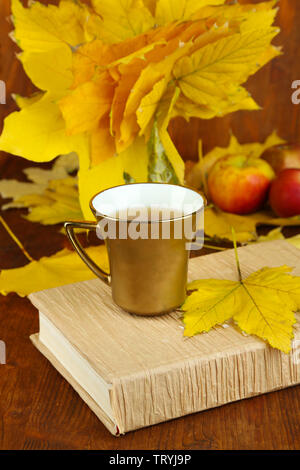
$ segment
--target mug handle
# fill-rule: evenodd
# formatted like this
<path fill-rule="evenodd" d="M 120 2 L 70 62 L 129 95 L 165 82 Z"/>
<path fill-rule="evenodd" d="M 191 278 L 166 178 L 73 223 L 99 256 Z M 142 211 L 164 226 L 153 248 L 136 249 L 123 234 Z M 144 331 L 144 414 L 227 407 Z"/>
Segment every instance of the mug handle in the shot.
<path fill-rule="evenodd" d="M 83 248 L 75 235 L 74 230 L 76 228 L 81 228 L 91 230 L 96 230 L 97 226 L 97 222 L 68 222 L 70 221 L 64 223 L 64 227 L 66 231 L 68 237 L 73 246 L 80 257 L 96 276 L 97 276 L 104 282 L 109 285 L 111 280 L 110 275 L 97 266 L 95 262 L 89 257 Z"/>

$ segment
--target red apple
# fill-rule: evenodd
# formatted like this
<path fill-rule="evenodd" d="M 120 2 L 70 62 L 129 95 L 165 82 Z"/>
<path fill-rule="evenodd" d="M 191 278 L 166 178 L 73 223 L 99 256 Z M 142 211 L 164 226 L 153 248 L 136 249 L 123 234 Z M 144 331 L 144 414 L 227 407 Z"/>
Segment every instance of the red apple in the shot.
<path fill-rule="evenodd" d="M 277 175 L 281 171 L 288 168 L 293 168 L 300 169 L 300 144 L 287 144 L 285 145 L 278 145 L 270 148 L 266 150 L 263 154 L 261 158 L 265 160 L 271 165 Z"/>
<path fill-rule="evenodd" d="M 297 215 L 300 215 L 300 169 L 284 169 L 272 183 L 270 191 L 269 200 L 271 206 L 274 212 L 281 217 L 289 217 Z"/>
<path fill-rule="evenodd" d="M 253 212 L 260 208 L 266 200 L 271 181 L 275 176 L 274 172 L 269 164 L 265 161 L 259 158 L 253 158 L 242 155 L 235 155 L 233 156 L 227 156 L 220 159 L 213 165 L 208 177 L 208 187 L 210 196 L 213 202 L 221 209 L 228 212 L 239 214 L 245 214 Z"/>

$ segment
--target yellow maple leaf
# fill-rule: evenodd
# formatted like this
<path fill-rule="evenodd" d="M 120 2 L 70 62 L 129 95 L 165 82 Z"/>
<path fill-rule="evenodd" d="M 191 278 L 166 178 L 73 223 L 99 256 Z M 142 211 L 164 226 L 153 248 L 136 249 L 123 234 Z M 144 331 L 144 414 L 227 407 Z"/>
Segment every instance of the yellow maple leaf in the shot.
<path fill-rule="evenodd" d="M 4 128 L 0 140 L 0 149 L 9 153 L 21 156 L 35 162 L 44 162 L 52 160 L 61 154 L 67 154 L 73 151 L 77 151 L 82 154 L 87 148 L 87 140 L 84 135 L 68 136 L 66 133 L 65 124 L 60 110 L 56 102 L 57 98 L 47 92 L 38 100 L 29 106 L 25 106 L 21 111 L 15 112 L 9 115 L 4 122 Z"/>
<path fill-rule="evenodd" d="M 138 132 L 134 122 L 132 128 L 130 120 L 128 132 L 124 132 L 124 124 L 123 127 L 123 140 L 127 144 L 121 143 L 121 127 L 128 97 L 131 90 L 139 76 L 142 67 L 140 61 L 134 61 L 134 64 L 126 64 L 118 69 L 120 76 L 117 84 L 112 102 L 112 105 L 110 117 L 110 127 L 111 133 L 115 138 L 117 151 L 120 152 L 127 146 L 130 140 L 132 141 L 132 137 Z"/>
<path fill-rule="evenodd" d="M 158 24 L 163 24 L 177 20 L 182 20 L 182 21 L 190 19 L 197 11 L 204 7 L 208 5 L 220 5 L 224 4 L 226 0 L 158 0 L 157 3 L 155 15 Z"/>
<path fill-rule="evenodd" d="M 96 277 L 81 259 L 76 252 L 68 249 L 64 249 L 49 257 L 43 257 L 38 260 L 34 260 L 13 232 L 1 215 L 0 217 L 0 223 L 20 249 L 29 262 L 28 264 L 23 267 L 6 270 L 0 270 L 0 294 L 5 295 L 14 292 L 21 296 L 25 296 L 33 292 L 51 288 L 71 283 L 84 281 Z M 105 245 L 86 248 L 86 252 L 107 272 L 109 272 L 109 262 Z"/>
<path fill-rule="evenodd" d="M 92 17 L 91 13 L 85 5 L 67 0 L 62 0 L 58 6 L 51 5 L 45 6 L 38 2 L 31 4 L 29 8 L 25 8 L 19 0 L 12 0 L 12 16 L 15 28 L 12 36 L 24 52 L 18 55 L 27 74 L 36 86 L 43 90 L 51 91 L 66 90 L 72 84 L 72 49 L 83 43 L 87 40 L 86 30 Z"/>
<path fill-rule="evenodd" d="M 79 197 L 77 183 L 77 178 L 69 177 L 70 178 L 50 181 L 46 189 L 42 195 L 42 197 L 33 195 L 24 196 L 18 199 L 16 203 L 23 203 L 24 207 L 29 208 L 29 214 L 25 218 L 32 222 L 38 222 L 44 225 L 54 225 L 69 220 L 78 220 L 82 219 L 82 212 L 79 203 Z"/>
<path fill-rule="evenodd" d="M 221 211 L 221 210 L 215 207 L 209 206 L 205 210 L 205 234 L 211 238 L 220 239 L 233 240 L 231 231 L 233 226 L 236 233 L 236 240 L 241 243 L 246 243 L 250 241 L 257 241 L 258 237 L 256 229 L 260 225 L 278 226 L 282 227 L 287 226 L 300 226 L 300 216 L 297 216 L 289 218 L 275 218 L 273 213 L 269 211 L 261 211 L 246 215 L 239 215 Z"/>
<path fill-rule="evenodd" d="M 282 227 L 276 227 L 276 228 L 271 230 L 265 235 L 261 235 L 257 238 L 257 242 L 265 242 L 277 240 L 281 240 L 285 239 L 285 238 L 282 232 Z"/>
<path fill-rule="evenodd" d="M 125 64 L 136 58 L 144 59 L 144 54 L 162 42 L 158 41 L 148 44 L 149 41 L 147 33 L 137 37 L 128 39 L 116 44 L 109 45 L 98 39 L 84 44 L 77 49 L 73 55 L 73 70 L 74 80 L 72 88 L 76 88 L 80 84 L 90 80 L 94 77 L 96 71 L 105 69 L 106 65 L 110 68 L 115 69 L 117 65 Z M 112 74 L 115 70 L 108 71 Z"/>
<path fill-rule="evenodd" d="M 226 96 L 220 96 L 217 106 L 210 103 L 209 105 L 197 104 L 182 94 L 176 104 L 174 111 L 173 117 L 178 116 L 184 117 L 188 121 L 192 118 L 211 119 L 217 116 L 221 117 L 229 113 L 239 110 L 257 110 L 261 108 L 258 105 L 247 90 L 241 86 L 236 86 L 230 83 L 227 88 L 227 92 Z"/>
<path fill-rule="evenodd" d="M 92 0 L 92 4 L 97 14 L 99 14 L 103 20 L 101 24 L 99 24 L 99 33 L 105 42 L 110 43 L 116 43 L 128 38 L 134 37 L 154 27 L 155 21 L 149 10 L 144 4 L 142 0 Z"/>
<path fill-rule="evenodd" d="M 178 60 L 173 69 L 173 76 L 184 95 L 192 101 L 200 105 L 209 107 L 216 111 L 217 116 L 218 104 L 218 100 L 227 98 L 227 85 L 237 86 L 246 81 L 249 76 L 257 71 L 261 66 L 262 56 L 266 61 L 266 48 L 268 51 L 268 61 L 280 53 L 278 50 L 270 46 L 271 41 L 278 32 L 277 28 L 269 27 L 262 31 L 260 30 L 234 34 L 223 38 L 216 42 L 209 44 L 190 55 Z"/>
<path fill-rule="evenodd" d="M 109 114 L 113 97 L 114 88 L 114 84 L 107 72 L 104 72 L 97 80 L 85 82 L 74 90 L 71 95 L 68 95 L 60 101 L 60 108 L 67 126 L 68 133 L 72 135 L 89 131 L 94 131 L 98 126 L 100 121 L 104 116 Z"/>
<path fill-rule="evenodd" d="M 250 275 L 246 279 L 242 279 L 238 265 L 239 280 L 235 281 L 210 279 L 204 279 L 191 282 L 188 286 L 189 290 L 193 291 L 187 298 L 182 307 L 184 314 L 185 336 L 192 336 L 198 333 L 208 331 L 216 325 L 221 325 L 231 318 L 244 333 L 256 335 L 266 341 L 273 347 L 288 353 L 291 348 L 291 340 L 293 336 L 293 326 L 296 322 L 295 312 L 300 308 L 300 277 L 296 277 L 289 274 L 292 269 L 286 266 L 271 268 L 265 267 Z"/>
<path fill-rule="evenodd" d="M 299 309 L 300 277 L 294 277 L 288 274 L 292 269 L 286 266 L 275 268 L 264 268 L 246 278 L 242 283 L 242 288 L 244 300 L 242 309 L 234 312 L 233 318 L 239 327 L 248 334 L 254 334 L 267 341 L 272 346 L 288 353 L 291 348 L 291 340 L 293 337 L 292 327 L 296 320 L 294 313 Z"/>
<path fill-rule="evenodd" d="M 136 182 L 146 182 L 148 178 L 148 157 L 147 146 L 143 138 L 137 138 L 132 145 L 118 156 L 105 160 L 93 167 L 84 169 L 81 166 L 78 176 L 80 203 L 85 219 L 89 220 L 93 217 L 89 205 L 90 199 L 97 193 L 112 186 L 125 184 L 124 173 L 128 173 Z"/>
<path fill-rule="evenodd" d="M 63 48 L 53 49 L 40 52 L 24 52 L 18 55 L 18 57 L 21 61 L 27 75 L 35 86 L 44 91 L 59 92 L 65 92 L 71 85 L 73 81 L 72 66 L 72 53 L 70 48 L 64 47 Z"/>
<path fill-rule="evenodd" d="M 235 230 L 236 234 L 236 238 L 239 243 L 245 243 L 249 241 L 257 239 L 256 228 L 256 221 L 244 216 L 224 212 L 217 208 L 208 206 L 205 210 L 205 234 L 211 238 L 214 239 L 232 240 L 232 226 Z"/>
<path fill-rule="evenodd" d="M 213 3 L 207 2 L 209 5 L 200 9 L 192 15 L 192 19 L 197 19 L 212 16 L 218 19 L 225 19 L 226 21 L 233 20 L 243 21 L 241 27 L 245 30 L 252 28 L 254 29 L 265 24 L 271 25 L 273 19 L 269 16 L 276 15 L 277 11 L 276 6 L 278 4 L 278 0 L 267 0 L 254 5 L 251 3 L 247 4 L 236 2 L 231 5 L 213 5 Z M 268 15 L 264 15 L 267 11 Z"/>
<path fill-rule="evenodd" d="M 72 219 L 82 219 L 82 214 L 79 203 L 79 197 L 76 177 L 70 177 L 69 174 L 78 169 L 78 160 L 76 154 L 70 154 L 57 158 L 51 170 L 34 167 L 32 168 L 27 168 L 23 170 L 30 182 L 21 182 L 14 180 L 0 180 L 0 194 L 4 197 L 13 199 L 13 201 L 6 204 L 2 205 L 2 210 L 14 208 L 27 208 L 30 214 L 22 216 L 33 222 L 38 222 L 45 225 L 51 225 L 63 222 Z"/>
<path fill-rule="evenodd" d="M 36 92 L 31 95 L 32 96 L 26 97 L 22 97 L 21 95 L 17 94 L 13 94 L 11 95 L 14 100 L 19 108 L 22 109 L 33 104 L 38 101 L 43 97 L 44 93 L 40 92 Z"/>
<path fill-rule="evenodd" d="M 48 169 L 36 167 L 28 167 L 23 170 L 23 172 L 27 177 L 31 181 L 35 183 L 42 184 L 46 184 L 52 180 L 59 180 L 67 178 L 70 174 L 78 170 L 79 166 L 78 158 L 76 153 L 72 152 L 72 153 L 60 156 L 55 159 L 51 169 Z"/>
<path fill-rule="evenodd" d="M 140 128 L 139 135 L 144 135 L 147 128 L 148 128 L 149 124 L 153 125 L 153 119 L 162 97 L 166 90 L 168 82 L 165 76 L 155 83 L 155 84 L 150 92 L 144 96 L 140 102 L 140 105 L 136 112 L 137 122 Z"/>
<path fill-rule="evenodd" d="M 31 194 L 40 195 L 43 193 L 46 188 L 46 184 L 44 182 L 38 183 L 26 182 L 22 182 L 12 179 L 0 179 L 0 193 L 3 198 L 12 198 L 14 202 L 4 204 L 1 206 L 1 210 L 4 210 L 12 208 L 20 208 L 24 207 L 23 203 L 18 201 L 19 199 Z"/>
<path fill-rule="evenodd" d="M 25 8 L 19 0 L 12 0 L 12 16 L 15 27 L 13 36 L 22 49 L 28 51 L 39 51 L 56 49 L 64 45 L 68 47 L 75 47 L 86 41 L 84 26 L 87 20 L 87 15 L 90 14 L 85 5 L 68 0 L 61 0 L 58 6 L 51 5 L 45 6 L 39 2 L 31 3 L 30 8 Z"/>
<path fill-rule="evenodd" d="M 0 294 L 5 295 L 14 292 L 21 296 L 26 296 L 33 292 L 56 287 L 72 283 L 79 282 L 95 278 L 95 276 L 87 266 L 82 261 L 75 251 L 64 249 L 49 257 L 44 257 L 37 261 L 33 260 L 23 267 L 0 271 Z M 104 245 L 94 247 L 90 247 L 86 249 L 87 254 L 108 273 L 109 267 L 106 249 Z"/>
<path fill-rule="evenodd" d="M 91 166 L 96 166 L 105 160 L 111 158 L 116 155 L 116 149 L 115 140 L 112 135 L 110 131 L 110 121 L 109 116 L 105 116 L 100 120 L 98 128 L 93 131 L 91 135 L 90 148 L 90 154 Z"/>

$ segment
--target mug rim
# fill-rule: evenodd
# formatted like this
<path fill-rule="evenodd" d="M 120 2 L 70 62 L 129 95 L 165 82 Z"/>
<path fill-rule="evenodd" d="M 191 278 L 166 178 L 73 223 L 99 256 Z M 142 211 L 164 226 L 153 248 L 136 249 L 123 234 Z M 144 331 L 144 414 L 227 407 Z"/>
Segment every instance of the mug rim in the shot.
<path fill-rule="evenodd" d="M 109 187 L 100 191 L 93 196 L 92 197 L 89 202 L 89 206 L 91 210 L 95 217 L 100 217 L 117 222 L 119 221 L 126 222 L 133 222 L 134 220 L 127 221 L 118 217 L 113 217 L 102 213 L 96 210 L 93 204 L 94 199 L 99 195 L 103 193 L 112 189 L 121 187 L 126 186 L 149 185 L 147 184 L 173 186 L 175 187 L 184 188 L 193 192 L 197 194 L 202 200 L 202 204 L 200 208 L 188 214 L 179 217 L 175 217 L 161 220 L 155 222 L 163 223 L 164 222 L 169 222 L 178 220 L 182 220 L 195 214 L 204 209 L 206 202 L 205 196 L 198 190 L 189 186 L 171 183 L 157 182 L 137 182 L 135 183 L 121 184 Z M 149 220 L 142 221 L 140 220 L 134 222 L 141 223 L 152 223 L 155 221 Z"/>

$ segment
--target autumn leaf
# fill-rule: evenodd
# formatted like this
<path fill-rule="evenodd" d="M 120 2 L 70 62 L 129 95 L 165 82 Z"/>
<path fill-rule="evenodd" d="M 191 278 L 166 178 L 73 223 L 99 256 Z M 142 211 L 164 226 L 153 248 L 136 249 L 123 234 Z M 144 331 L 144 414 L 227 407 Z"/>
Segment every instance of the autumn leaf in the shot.
<path fill-rule="evenodd" d="M 282 232 L 282 227 L 276 227 L 276 228 L 269 231 L 266 235 L 262 235 L 258 236 L 257 241 L 258 242 L 266 242 L 270 241 L 281 240 L 285 239 L 285 238 Z"/>
<path fill-rule="evenodd" d="M 148 156 L 147 145 L 142 137 L 135 139 L 133 144 L 126 150 L 117 156 L 103 161 L 96 166 L 84 169 L 80 168 L 78 175 L 79 193 L 80 203 L 85 219 L 90 220 L 92 215 L 89 205 L 90 200 L 96 193 L 115 185 L 121 185 L 125 183 L 124 178 L 124 172 L 129 174 L 136 182 L 143 182 L 147 181 L 148 171 Z M 138 154 L 139 158 L 136 158 Z"/>
<path fill-rule="evenodd" d="M 156 8 L 156 19 L 158 24 L 163 24 L 177 20 L 186 20 L 191 18 L 193 14 L 202 8 L 209 5 L 221 5 L 225 3 L 225 0 L 158 0 Z"/>
<path fill-rule="evenodd" d="M 90 142 L 90 161 L 92 168 L 102 163 L 103 161 L 117 156 L 116 150 L 115 141 L 110 131 L 109 116 L 104 116 L 100 122 L 98 127 L 92 132 Z"/>
<path fill-rule="evenodd" d="M 42 98 L 30 105 L 25 107 L 19 111 L 11 114 L 4 120 L 4 129 L 0 139 L 0 149 L 9 153 L 22 156 L 32 161 L 39 162 L 44 162 L 52 160 L 61 154 L 67 154 L 76 151 L 82 154 L 87 148 L 87 138 L 83 135 L 69 136 L 66 134 L 65 125 L 61 112 L 56 102 L 56 98 L 50 94 L 46 93 Z"/>
<path fill-rule="evenodd" d="M 230 100 L 230 94 L 228 97 L 227 86 L 230 85 L 232 94 L 246 79 L 260 68 L 262 59 L 266 53 L 266 48 L 269 48 L 269 60 L 279 55 L 279 51 L 270 45 L 271 40 L 278 32 L 276 28 L 271 27 L 263 32 L 259 30 L 247 32 L 243 34 L 239 33 L 225 37 L 216 42 L 209 44 L 193 53 L 178 60 L 174 67 L 173 72 L 174 77 L 184 96 L 193 102 L 210 109 L 214 116 L 218 116 L 220 112 L 219 105 L 219 100 L 226 101 Z"/>
<path fill-rule="evenodd" d="M 76 134 L 88 131 L 94 131 L 99 124 L 99 122 L 104 116 L 109 114 L 111 107 L 111 103 L 113 98 L 114 86 L 113 82 L 108 73 L 104 72 L 97 80 L 85 82 L 73 91 L 72 94 L 67 96 L 60 101 L 60 106 L 64 119 L 68 125 L 67 129 L 69 134 Z"/>
<path fill-rule="evenodd" d="M 40 52 L 24 52 L 18 55 L 18 57 L 22 63 L 27 76 L 31 79 L 32 83 L 41 90 L 55 92 L 65 92 L 71 86 L 73 81 L 72 66 L 72 53 L 70 48 L 61 48 L 57 49 L 53 49 Z"/>
<path fill-rule="evenodd" d="M 115 43 L 131 37 L 134 37 L 152 28 L 155 24 L 155 20 L 148 9 L 141 0 L 92 0 L 93 6 L 97 14 L 101 16 L 103 20 L 101 24 L 99 24 L 99 32 L 104 41 L 108 43 Z"/>
<path fill-rule="evenodd" d="M 18 202 L 19 199 L 31 194 L 40 195 L 43 193 L 47 186 L 43 183 L 40 184 L 36 183 L 20 182 L 16 180 L 12 179 L 2 179 L 0 182 L 0 193 L 3 198 L 12 198 L 13 202 L 8 203 L 1 205 L 1 210 L 4 210 L 12 208 L 20 208 L 24 207 L 23 203 Z"/>
<path fill-rule="evenodd" d="M 19 56 L 27 74 L 36 86 L 43 90 L 52 91 L 65 90 L 72 84 L 72 49 L 83 43 L 87 40 L 87 33 L 88 25 L 91 20 L 91 13 L 85 5 L 65 0 L 61 1 L 58 6 L 51 5 L 45 6 L 38 2 L 31 4 L 30 8 L 24 8 L 19 0 L 12 0 L 12 16 L 15 28 L 12 36 L 23 51 Z"/>
<path fill-rule="evenodd" d="M 264 267 L 243 280 L 240 271 L 238 264 L 239 280 L 235 281 L 210 279 L 204 279 L 191 282 L 188 286 L 188 291 L 193 291 L 187 298 L 182 307 L 184 313 L 185 337 L 208 331 L 214 326 L 222 324 L 231 318 L 244 333 L 256 335 L 266 341 L 273 347 L 288 353 L 291 348 L 291 340 L 293 336 L 293 326 L 296 322 L 295 312 L 300 308 L 300 277 L 291 276 L 292 269 L 286 266 L 275 268 Z"/>
<path fill-rule="evenodd" d="M 282 232 L 282 227 L 278 227 L 276 228 L 271 230 L 266 234 L 268 235 L 260 235 L 257 240 L 259 242 L 265 242 L 279 240 L 285 240 L 295 246 L 295 247 L 300 249 L 300 236 L 299 234 L 288 238 L 285 238 L 284 234 Z"/>
<path fill-rule="evenodd" d="M 195 290 L 187 298 L 182 307 L 182 311 L 184 312 L 185 336 L 193 336 L 196 334 L 209 331 L 213 327 L 217 325 L 221 325 L 232 317 L 232 310 L 235 300 L 232 296 L 240 286 L 237 282 L 223 280 L 206 279 L 192 282 L 188 286 L 188 290 Z M 239 306 L 242 307 L 241 302 L 238 297 Z"/>
<path fill-rule="evenodd" d="M 23 267 L 0 271 L 0 294 L 5 295 L 14 292 L 21 296 L 26 296 L 30 293 L 63 285 L 88 280 L 96 277 L 81 259 L 75 251 L 67 249 L 62 250 L 49 257 L 43 257 L 38 260 L 34 260 L 14 233 L 2 216 L 0 216 L 0 222 L 2 226 L 20 249 L 29 262 L 28 264 Z M 109 272 L 109 264 L 105 245 L 86 248 L 86 253 L 99 265 L 107 272 Z"/>
<path fill-rule="evenodd" d="M 252 98 L 247 90 L 241 86 L 237 87 L 230 83 L 227 88 L 227 93 L 226 97 L 220 96 L 217 109 L 203 104 L 196 103 L 183 95 L 179 99 L 176 104 L 173 117 L 180 116 L 184 117 L 184 119 L 188 121 L 192 118 L 211 119 L 217 116 L 220 117 L 238 110 L 252 110 L 252 111 L 260 109 L 257 103 Z"/>
<path fill-rule="evenodd" d="M 157 81 L 150 92 L 144 96 L 140 102 L 140 105 L 136 112 L 137 122 L 140 128 L 139 135 L 145 135 L 148 128 L 152 129 L 154 122 L 154 116 L 162 97 L 165 92 L 167 85 L 167 81 L 165 77 L 164 77 Z"/>
<path fill-rule="evenodd" d="M 257 222 L 251 218 L 235 214 L 224 212 L 217 208 L 209 205 L 205 210 L 204 216 L 205 218 L 205 234 L 213 239 L 229 240 L 232 241 L 232 226 L 235 229 L 237 242 L 242 243 L 257 239 L 256 226 Z"/>
<path fill-rule="evenodd" d="M 22 109 L 33 104 L 41 99 L 44 93 L 42 92 L 35 92 L 30 96 L 26 97 L 22 97 L 22 96 L 18 94 L 14 94 L 14 93 L 11 95 L 14 100 L 19 108 Z"/>
<path fill-rule="evenodd" d="M 56 159 L 52 168 L 49 170 L 35 167 L 31 168 L 30 167 L 23 170 L 30 182 L 21 182 L 14 180 L 0 180 L 0 194 L 6 198 L 13 198 L 12 202 L 7 203 L 2 206 L 2 210 L 14 208 L 27 208 L 30 214 L 22 216 L 33 222 L 38 222 L 45 225 L 51 225 L 63 222 L 72 219 L 82 219 L 82 214 L 79 203 L 79 198 L 77 181 L 77 177 L 72 177 L 68 175 L 78 169 L 78 160 L 76 154 L 69 154 Z"/>
<path fill-rule="evenodd" d="M 88 13 L 90 14 L 85 5 L 75 2 L 67 0 L 62 0 L 58 6 L 51 5 L 45 6 L 38 2 L 31 4 L 29 8 L 25 8 L 19 0 L 12 0 L 12 16 L 15 27 L 13 36 L 18 44 L 23 50 L 30 51 L 38 51 L 56 49 L 64 45 L 69 47 L 75 47 L 86 41 L 84 26 L 86 22 Z"/>
<path fill-rule="evenodd" d="M 46 184 L 50 181 L 55 180 L 59 180 L 67 178 L 71 174 L 78 171 L 79 167 L 78 157 L 76 153 L 73 152 L 65 155 L 61 155 L 55 159 L 51 169 L 48 169 L 36 167 L 28 167 L 23 170 L 24 173 L 30 181 L 41 184 L 42 183 Z"/>
<path fill-rule="evenodd" d="M 205 210 L 205 234 L 211 238 L 220 239 L 224 239 L 232 241 L 232 236 L 231 227 L 235 229 L 237 242 L 246 243 L 250 241 L 257 241 L 258 237 L 257 232 L 257 227 L 261 225 L 280 226 L 280 227 L 291 226 L 300 226 L 300 216 L 297 216 L 289 218 L 281 218 L 275 217 L 271 211 L 260 211 L 246 215 L 239 215 L 221 211 L 218 207 L 208 206 Z"/>
<path fill-rule="evenodd" d="M 18 203 L 15 202 L 21 197 L 28 195 L 41 195 L 46 189 L 48 183 L 52 180 L 59 180 L 67 178 L 72 173 L 78 170 L 78 159 L 76 154 L 72 153 L 71 154 L 63 155 L 56 159 L 51 169 L 47 169 L 35 167 L 29 167 L 24 169 L 23 172 L 30 182 L 22 182 L 12 179 L 0 179 L 0 193 L 3 198 L 12 198 L 13 202 L 1 206 L 2 210 L 12 207 L 19 207 Z"/>
<path fill-rule="evenodd" d="M 233 318 L 241 330 L 249 334 L 255 334 L 268 342 L 271 346 L 282 350 L 287 353 L 290 351 L 293 334 L 292 328 L 296 321 L 294 313 L 300 308 L 300 278 L 291 276 L 289 273 L 293 270 L 287 266 L 283 266 L 278 268 L 263 268 L 250 276 L 241 282 L 242 289 L 244 300 L 242 309 L 234 312 Z"/>
<path fill-rule="evenodd" d="M 52 225 L 61 223 L 67 220 L 78 220 L 82 219 L 82 212 L 79 203 L 79 199 L 77 178 L 70 177 L 65 179 L 50 181 L 42 196 L 43 199 L 37 198 L 33 195 L 25 196 L 19 199 L 18 202 L 23 202 L 25 207 L 29 208 L 29 214 L 23 217 L 32 222 L 38 222 L 44 225 Z"/>
<path fill-rule="evenodd" d="M 0 294 L 5 295 L 11 292 L 15 292 L 21 296 L 26 296 L 33 292 L 91 279 L 96 277 L 75 252 L 67 249 L 64 249 L 49 257 L 44 257 L 37 261 L 33 260 L 23 267 L 0 271 Z M 109 267 L 105 245 L 95 247 L 90 247 L 86 249 L 87 254 L 103 269 L 108 273 Z"/>

